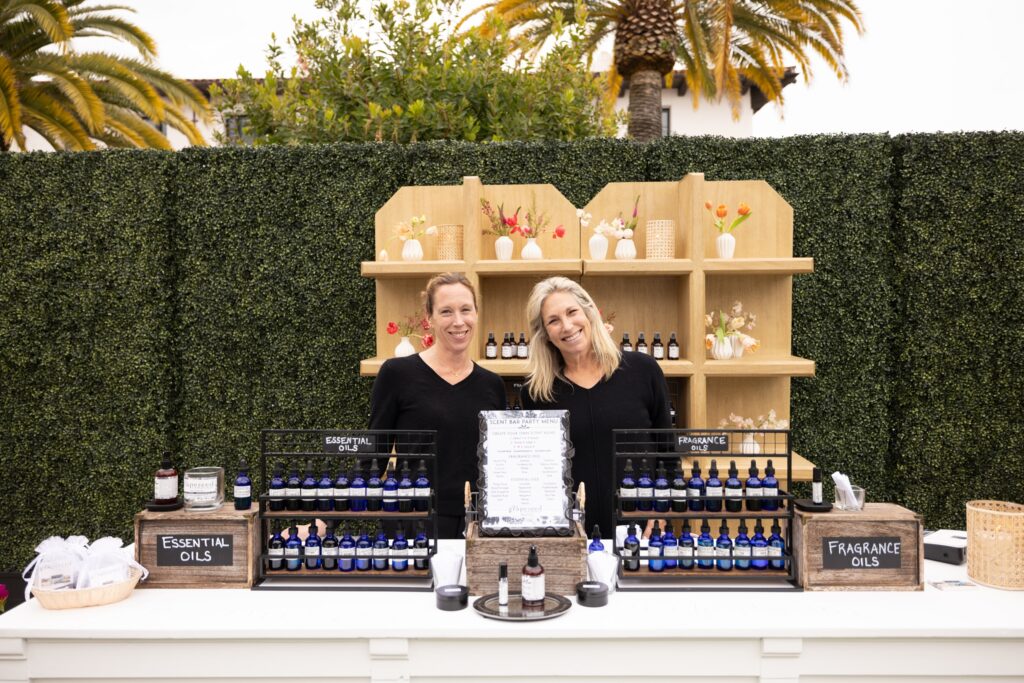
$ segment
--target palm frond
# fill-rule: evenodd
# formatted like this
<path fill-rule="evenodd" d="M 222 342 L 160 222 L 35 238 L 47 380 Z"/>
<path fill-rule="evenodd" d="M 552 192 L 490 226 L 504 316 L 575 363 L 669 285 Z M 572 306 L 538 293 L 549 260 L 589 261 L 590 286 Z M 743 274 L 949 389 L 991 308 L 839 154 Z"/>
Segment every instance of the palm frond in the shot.
<path fill-rule="evenodd" d="M 137 147 L 171 150 L 172 148 L 167 138 L 149 123 L 141 118 L 138 113 L 128 108 L 116 106 L 108 106 L 107 127 L 116 131 L 129 140 Z"/>
<path fill-rule="evenodd" d="M 72 114 L 58 101 L 53 98 L 40 88 L 35 86 L 22 88 L 21 94 L 22 116 L 23 125 L 38 132 L 51 142 L 57 141 L 56 148 L 79 151 L 95 149 L 95 145 L 86 130 Z"/>
<path fill-rule="evenodd" d="M 15 18 L 25 14 L 48 37 L 51 42 L 60 44 L 65 43 L 72 38 L 74 31 L 69 19 L 67 11 L 62 3 L 48 0 L 7 0 L 0 12 L 0 22 L 6 23 Z"/>
<path fill-rule="evenodd" d="M 76 37 L 104 37 L 121 40 L 133 46 L 147 60 L 156 57 L 157 49 L 155 42 L 149 34 L 133 23 L 112 15 L 90 13 L 73 16 L 72 21 Z"/>
<path fill-rule="evenodd" d="M 104 105 L 87 80 L 83 78 L 70 68 L 65 60 L 57 55 L 45 53 L 37 53 L 21 61 L 22 71 L 32 73 L 34 77 L 43 76 L 52 84 L 69 103 L 74 112 L 92 134 L 103 129 Z"/>
<path fill-rule="evenodd" d="M 155 88 L 136 71 L 125 64 L 131 64 L 130 60 L 98 52 L 72 54 L 67 58 L 69 65 L 80 73 L 87 74 L 91 77 L 103 79 L 119 91 L 135 108 L 154 121 L 164 121 L 164 104 Z"/>
<path fill-rule="evenodd" d="M 3 147 L 9 149 L 12 141 L 17 143 L 20 148 L 25 149 L 25 142 L 22 130 L 22 121 L 20 101 L 15 70 L 11 61 L 0 51 L 0 136 L 2 136 Z"/>

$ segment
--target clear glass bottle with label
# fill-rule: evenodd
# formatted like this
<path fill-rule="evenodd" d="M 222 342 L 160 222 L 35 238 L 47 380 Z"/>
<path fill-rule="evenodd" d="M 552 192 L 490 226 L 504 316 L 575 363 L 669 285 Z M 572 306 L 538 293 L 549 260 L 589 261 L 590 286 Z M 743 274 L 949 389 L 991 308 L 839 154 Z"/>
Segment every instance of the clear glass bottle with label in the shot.
<path fill-rule="evenodd" d="M 524 608 L 542 608 L 545 600 L 545 578 L 544 569 L 539 560 L 536 545 L 530 547 L 527 563 L 523 566 L 522 575 L 522 604 Z"/>

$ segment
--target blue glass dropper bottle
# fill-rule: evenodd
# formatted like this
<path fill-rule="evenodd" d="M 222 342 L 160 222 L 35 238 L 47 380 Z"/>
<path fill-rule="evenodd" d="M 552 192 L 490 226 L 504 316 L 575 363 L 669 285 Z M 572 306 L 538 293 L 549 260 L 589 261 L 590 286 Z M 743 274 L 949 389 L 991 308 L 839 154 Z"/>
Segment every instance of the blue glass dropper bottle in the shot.
<path fill-rule="evenodd" d="M 417 473 L 417 477 L 414 483 L 414 510 L 417 512 L 424 512 L 428 511 L 431 492 L 431 485 L 427 475 L 427 470 L 425 460 L 420 459 Z"/>
<path fill-rule="evenodd" d="M 734 565 L 737 570 L 750 570 L 751 542 L 747 534 L 748 529 L 743 519 L 740 519 L 737 534 L 733 542 L 733 548 L 735 560 Z"/>
<path fill-rule="evenodd" d="M 654 511 L 661 513 L 669 512 L 670 507 L 670 497 L 671 491 L 664 466 L 658 466 L 657 473 L 654 483 Z"/>
<path fill-rule="evenodd" d="M 671 484 L 671 512 L 680 513 L 687 511 L 687 482 L 685 477 L 681 468 L 675 466 L 674 475 Z"/>
<path fill-rule="evenodd" d="M 355 565 L 357 571 L 370 571 L 373 546 L 368 536 L 368 531 L 364 528 L 359 530 L 359 536 L 356 542 L 356 556 Z"/>
<path fill-rule="evenodd" d="M 349 572 L 353 570 L 355 565 L 355 549 L 356 543 L 348 529 L 346 528 L 339 543 L 339 559 L 338 563 L 340 571 L 345 572 Z"/>
<path fill-rule="evenodd" d="M 716 460 L 712 459 L 709 468 L 709 475 L 705 485 L 705 495 L 707 498 L 705 505 L 707 511 L 714 512 L 720 512 L 722 508 L 723 485 L 717 474 L 719 474 Z"/>
<path fill-rule="evenodd" d="M 301 555 L 303 545 L 298 533 L 298 529 L 296 525 L 292 525 L 289 529 L 289 534 L 288 538 L 285 542 L 285 549 L 284 553 L 286 560 L 286 567 L 288 571 L 296 571 L 300 569 L 302 562 Z"/>
<path fill-rule="evenodd" d="M 702 520 L 701 532 L 697 540 L 697 565 L 698 569 L 709 570 L 713 568 L 714 564 L 714 541 L 710 534 L 710 527 L 707 519 Z"/>
<path fill-rule="evenodd" d="M 728 526 L 723 519 L 719 531 L 720 533 L 715 542 L 716 555 L 717 559 L 717 569 L 720 571 L 731 571 L 733 567 L 733 562 L 731 557 L 732 549 L 732 542 L 728 534 Z"/>
<path fill-rule="evenodd" d="M 648 542 L 648 569 L 652 572 L 661 572 L 664 570 L 663 547 L 659 522 L 655 521 L 651 535 Z"/>
<path fill-rule="evenodd" d="M 394 475 L 394 471 L 388 468 L 382 487 L 383 502 L 382 506 L 382 510 L 386 512 L 398 512 L 398 481 Z"/>
<path fill-rule="evenodd" d="M 326 530 L 325 535 L 321 543 L 322 569 L 329 571 L 333 571 L 337 570 L 339 547 L 338 541 L 334 534 L 335 523 L 329 520 L 326 524 Z"/>
<path fill-rule="evenodd" d="M 284 553 L 284 541 L 282 537 L 280 528 L 275 524 L 272 535 L 268 542 L 269 570 L 282 570 Z"/>
<path fill-rule="evenodd" d="M 349 505 L 352 512 L 361 512 L 366 511 L 367 507 L 366 492 L 366 483 L 364 479 L 358 463 L 350 481 L 349 498 Z"/>
<path fill-rule="evenodd" d="M 246 460 L 242 459 L 239 466 L 239 472 L 235 479 L 233 495 L 234 501 L 234 509 L 239 510 L 246 510 L 250 509 L 252 500 L 251 487 L 251 480 L 248 475 L 248 466 Z"/>
<path fill-rule="evenodd" d="M 780 570 L 785 569 L 785 543 L 780 534 L 781 530 L 778 519 L 773 519 L 771 534 L 767 540 L 768 546 L 769 565 L 771 569 Z"/>
<path fill-rule="evenodd" d="M 398 511 L 404 513 L 411 513 L 413 510 L 413 499 L 414 489 L 409 467 L 408 461 L 403 461 L 400 476 L 398 483 Z"/>
<path fill-rule="evenodd" d="M 634 471 L 631 459 L 627 459 L 624 468 L 619 490 L 619 494 L 622 510 L 625 512 L 632 512 L 636 510 L 637 502 L 637 486 L 634 477 Z"/>
<path fill-rule="evenodd" d="M 775 470 L 771 459 L 768 459 L 764 472 L 766 473 L 761 482 L 762 488 L 762 494 L 761 509 L 764 511 L 777 511 L 779 508 L 778 489 L 779 483 L 775 476 Z"/>
<path fill-rule="evenodd" d="M 758 477 L 758 470 L 755 459 L 752 459 L 748 472 L 749 476 L 746 482 L 746 505 L 748 511 L 757 512 L 761 511 L 761 481 Z"/>
<path fill-rule="evenodd" d="M 592 540 L 588 548 L 588 553 L 600 552 L 604 552 L 605 548 L 601 540 L 601 533 L 599 525 L 594 524 L 592 535 Z"/>
<path fill-rule="evenodd" d="M 425 526 L 423 521 L 417 521 L 417 531 L 413 545 L 416 558 L 414 561 L 414 568 L 418 570 L 426 570 L 429 565 L 429 539 L 425 530 Z"/>
<path fill-rule="evenodd" d="M 321 540 L 317 532 L 317 526 L 315 520 L 309 524 L 307 537 L 304 550 L 306 568 L 311 570 L 318 569 L 321 563 Z"/>
<path fill-rule="evenodd" d="M 728 477 L 725 483 L 724 491 L 725 497 L 725 507 L 728 512 L 741 512 L 743 503 L 742 500 L 742 483 L 738 477 L 738 471 L 735 460 L 731 460 Z"/>
<path fill-rule="evenodd" d="M 637 482 L 637 509 L 643 511 L 651 511 L 653 508 L 653 483 L 651 479 L 646 459 L 641 459 L 639 478 Z"/>
<path fill-rule="evenodd" d="M 397 572 L 406 571 L 408 568 L 408 553 L 409 547 L 405 535 L 404 530 L 400 524 L 395 533 L 394 539 L 391 546 L 392 553 L 395 557 L 391 560 L 392 569 Z"/>
<path fill-rule="evenodd" d="M 694 460 L 692 465 L 691 476 L 688 482 L 687 486 L 689 501 L 689 511 L 698 512 L 705 510 L 705 502 L 700 497 L 704 495 L 704 481 L 700 475 L 701 470 L 698 461 Z"/>
<path fill-rule="evenodd" d="M 760 520 L 755 520 L 754 534 L 751 538 L 752 559 L 751 564 L 752 568 L 756 570 L 765 570 L 768 566 L 768 554 L 767 541 L 763 534 L 763 527 Z"/>
<path fill-rule="evenodd" d="M 285 480 L 282 475 L 283 469 L 283 465 L 279 462 L 274 468 L 270 481 L 268 489 L 269 499 L 269 507 L 270 511 L 283 511 L 285 508 L 285 496 L 286 492 L 285 485 Z"/>
<path fill-rule="evenodd" d="M 349 511 L 350 482 L 346 472 L 340 469 L 337 477 L 334 483 L 334 511 Z"/>
<path fill-rule="evenodd" d="M 373 569 L 379 571 L 387 570 L 389 566 L 389 547 L 388 540 L 383 528 L 382 523 L 378 520 L 376 532 L 376 538 L 373 544 L 373 550 L 372 554 L 373 560 Z"/>
<path fill-rule="evenodd" d="M 681 570 L 692 570 L 694 566 L 694 540 L 688 520 L 684 520 L 681 532 L 678 541 L 678 549 L 679 561 L 678 565 Z"/>
<path fill-rule="evenodd" d="M 318 487 L 318 482 L 313 473 L 313 467 L 312 463 L 307 461 L 304 478 L 301 483 L 301 509 L 304 511 L 315 511 Z"/>
<path fill-rule="evenodd" d="M 380 511 L 382 508 L 382 483 L 380 477 L 380 470 L 377 458 L 371 461 L 368 479 L 366 481 L 366 498 L 367 510 L 372 511 Z"/>
<path fill-rule="evenodd" d="M 624 569 L 627 571 L 639 571 L 640 565 L 639 555 L 640 553 L 640 542 L 636 535 L 637 529 L 635 524 L 630 524 L 627 533 L 623 546 L 624 562 Z"/>
<path fill-rule="evenodd" d="M 664 564 L 666 570 L 676 569 L 678 565 L 678 542 L 673 532 L 671 520 L 667 520 L 665 528 L 662 536 L 663 556 L 665 557 Z"/>
<path fill-rule="evenodd" d="M 290 472 L 285 485 L 285 506 L 288 511 L 297 511 L 300 509 L 301 487 L 301 479 L 299 476 L 297 468 L 293 467 Z"/>
<path fill-rule="evenodd" d="M 322 476 L 318 483 L 317 500 L 317 510 L 322 511 L 331 511 L 333 506 L 334 490 L 334 480 L 328 470 L 324 469 Z"/>

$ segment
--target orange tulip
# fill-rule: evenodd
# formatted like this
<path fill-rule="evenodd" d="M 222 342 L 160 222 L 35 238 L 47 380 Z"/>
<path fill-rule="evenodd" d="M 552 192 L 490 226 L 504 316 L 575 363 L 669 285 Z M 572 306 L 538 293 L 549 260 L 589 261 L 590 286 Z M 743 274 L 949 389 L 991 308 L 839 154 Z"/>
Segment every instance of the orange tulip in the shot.
<path fill-rule="evenodd" d="M 705 204 L 705 208 L 710 211 L 711 210 L 713 206 L 711 202 L 710 201 L 706 201 Z"/>
<path fill-rule="evenodd" d="M 716 211 L 716 216 L 719 218 L 725 218 L 728 214 L 727 207 L 723 204 L 719 204 Z"/>
<path fill-rule="evenodd" d="M 742 216 L 748 215 L 751 211 L 750 207 L 744 203 L 740 203 L 738 209 L 738 214 Z"/>

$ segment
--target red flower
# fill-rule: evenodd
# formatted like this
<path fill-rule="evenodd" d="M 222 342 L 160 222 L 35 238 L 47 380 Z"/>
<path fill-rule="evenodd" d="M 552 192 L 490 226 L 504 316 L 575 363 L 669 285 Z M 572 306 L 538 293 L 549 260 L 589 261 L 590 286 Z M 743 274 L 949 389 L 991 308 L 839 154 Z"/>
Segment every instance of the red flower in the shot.
<path fill-rule="evenodd" d="M 559 225 L 554 230 L 554 238 L 561 238 L 565 236 L 565 230 L 563 226 Z"/>
<path fill-rule="evenodd" d="M 738 214 L 742 216 L 750 215 L 751 211 L 750 207 L 744 203 L 740 203 L 738 209 Z"/>
<path fill-rule="evenodd" d="M 434 343 L 434 337 L 430 334 L 425 334 L 422 338 L 422 344 L 423 348 L 427 348 L 431 347 Z"/>
<path fill-rule="evenodd" d="M 388 323 L 387 328 L 387 333 L 392 335 L 397 333 L 399 329 L 397 324 L 393 321 Z"/>

